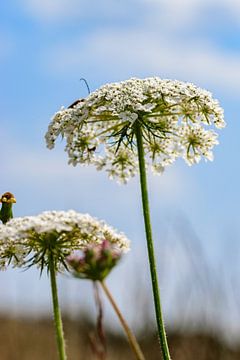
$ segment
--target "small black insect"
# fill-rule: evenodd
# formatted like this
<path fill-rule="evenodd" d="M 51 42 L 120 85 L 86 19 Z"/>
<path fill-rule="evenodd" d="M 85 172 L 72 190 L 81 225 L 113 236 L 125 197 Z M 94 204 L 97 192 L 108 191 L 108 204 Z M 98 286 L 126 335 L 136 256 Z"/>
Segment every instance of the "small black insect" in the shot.
<path fill-rule="evenodd" d="M 72 108 L 79 103 L 84 101 L 84 99 L 77 99 L 77 100 L 72 103 L 72 104 L 68 106 L 68 109 Z"/>
<path fill-rule="evenodd" d="M 96 150 L 96 146 L 86 149 L 89 151 L 87 152 L 92 152 Z"/>
<path fill-rule="evenodd" d="M 79 103 L 84 101 L 84 99 L 82 98 L 80 99 L 75 100 L 72 104 L 68 106 L 68 109 L 72 108 Z M 90 89 L 88 84 L 86 80 L 87 79 L 81 78 L 80 81 L 84 81 L 85 84 L 87 88 L 88 92 L 89 95 L 90 93 Z"/>

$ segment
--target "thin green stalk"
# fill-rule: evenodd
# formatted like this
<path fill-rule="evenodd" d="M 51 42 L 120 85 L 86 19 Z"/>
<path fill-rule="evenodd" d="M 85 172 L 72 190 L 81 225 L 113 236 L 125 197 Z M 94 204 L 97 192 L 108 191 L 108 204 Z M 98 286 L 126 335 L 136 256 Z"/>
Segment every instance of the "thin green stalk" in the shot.
<path fill-rule="evenodd" d="M 170 360 L 170 355 L 168 347 L 166 335 L 161 308 L 160 295 L 158 283 L 157 271 L 155 257 L 154 252 L 154 248 L 152 235 L 149 204 L 147 184 L 147 180 L 145 163 L 144 152 L 141 127 L 139 124 L 136 124 L 136 133 L 138 154 L 140 177 L 141 191 L 142 199 L 142 203 L 147 243 L 149 262 L 151 275 L 153 295 L 154 299 L 155 311 L 157 323 L 159 337 L 163 358 L 165 360 Z"/>
<path fill-rule="evenodd" d="M 135 337 L 124 318 L 119 309 L 110 292 L 104 281 L 101 281 L 100 283 L 107 297 L 118 317 L 128 338 L 129 343 L 135 356 L 137 360 L 145 360 L 145 358 L 141 350 Z"/>
<path fill-rule="evenodd" d="M 59 360 L 65 360 L 67 359 L 65 351 L 65 344 L 63 330 L 61 315 L 58 299 L 57 287 L 56 278 L 56 273 L 53 255 L 51 253 L 49 256 L 49 266 L 50 278 L 52 295 L 53 309 L 54 316 L 55 330 L 57 343 L 59 358 Z"/>

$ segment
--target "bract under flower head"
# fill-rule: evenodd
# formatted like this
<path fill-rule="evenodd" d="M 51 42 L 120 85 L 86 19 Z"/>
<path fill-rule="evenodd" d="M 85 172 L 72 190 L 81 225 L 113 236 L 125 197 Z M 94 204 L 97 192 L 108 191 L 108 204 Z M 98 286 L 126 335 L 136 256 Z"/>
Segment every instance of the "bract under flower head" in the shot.
<path fill-rule="evenodd" d="M 65 267 L 65 258 L 74 250 L 83 250 L 87 247 L 102 243 L 103 240 L 107 240 L 111 244 L 123 252 L 129 250 L 129 241 L 123 233 L 118 233 L 104 222 L 96 219 L 87 214 L 81 214 L 72 210 L 68 211 L 47 211 L 37 216 L 31 216 L 11 219 L 6 225 L 0 225 L 0 261 L 2 266 L 13 261 L 14 266 L 23 266 L 36 264 L 42 268 L 48 267 L 49 253 L 53 255 L 56 268 L 59 269 L 63 264 Z"/>
<path fill-rule="evenodd" d="M 163 79 L 155 78 L 138 79 L 134 78 L 118 83 L 106 84 L 72 107 L 67 109 L 63 108 L 54 115 L 46 134 L 46 140 L 48 148 L 53 148 L 56 140 L 59 135 L 65 138 L 67 143 L 65 148 L 69 157 L 69 163 L 73 165 L 82 164 L 93 164 L 99 169 L 106 169 L 112 178 L 116 178 L 121 182 L 125 182 L 138 172 L 138 160 L 136 148 L 136 123 L 141 127 L 147 163 L 157 172 L 162 172 L 166 165 L 172 164 L 178 157 L 183 157 L 189 165 L 199 162 L 201 157 L 212 161 L 212 149 L 217 143 L 217 135 L 211 127 L 221 128 L 225 126 L 223 111 L 217 100 L 213 99 L 211 93 L 190 83 Z"/>

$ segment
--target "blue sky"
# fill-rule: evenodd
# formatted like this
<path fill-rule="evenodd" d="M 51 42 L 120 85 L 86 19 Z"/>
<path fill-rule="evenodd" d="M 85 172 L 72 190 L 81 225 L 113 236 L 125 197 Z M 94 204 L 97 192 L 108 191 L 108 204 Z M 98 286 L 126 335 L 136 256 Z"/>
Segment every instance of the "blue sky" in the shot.
<path fill-rule="evenodd" d="M 211 91 L 224 108 L 227 126 L 220 134 L 220 144 L 215 150 L 215 159 L 213 163 L 203 162 L 191 168 L 180 161 L 166 171 L 162 177 L 149 176 L 150 194 L 158 261 L 162 252 L 175 259 L 170 262 L 172 277 L 190 261 L 187 257 L 182 258 L 177 249 L 187 223 L 194 230 L 212 268 L 225 264 L 228 277 L 238 278 L 240 270 L 236 264 L 239 260 L 239 208 L 240 200 L 239 191 L 240 169 L 238 156 L 240 125 L 239 119 L 240 85 L 240 3 L 235 0 L 187 0 L 183 1 L 171 0 L 92 1 L 82 0 L 16 0 L 1 3 L 0 46 L 0 104 L 1 108 L 0 127 L 1 165 L 0 192 L 12 191 L 18 200 L 14 210 L 15 216 L 35 214 L 48 209 L 66 209 L 73 208 L 81 212 L 86 212 L 103 219 L 124 232 L 132 239 L 132 251 L 114 272 L 109 280 L 120 302 L 125 306 L 121 294 L 124 288 L 123 280 L 130 269 L 137 269 L 138 281 L 147 289 L 148 272 L 141 214 L 138 180 L 134 179 L 126 186 L 120 186 L 109 180 L 105 173 L 98 173 L 92 168 L 72 168 L 67 165 L 67 158 L 61 143 L 52 152 L 45 148 L 44 135 L 51 117 L 59 108 L 87 94 L 87 89 L 79 79 L 86 78 L 92 91 L 107 82 L 123 80 L 133 76 L 142 77 L 155 76 L 193 82 Z M 5 304 L 10 304 L 17 311 L 21 304 L 35 302 L 38 309 L 48 303 L 47 278 L 40 281 L 36 272 L 20 274 L 16 271 L 9 271 L 1 275 Z M 69 286 L 77 287 L 68 279 L 60 279 L 60 289 Z M 32 291 L 16 292 L 16 284 L 25 289 L 30 282 Z M 168 300 L 171 292 L 163 290 L 163 297 Z M 189 229 L 186 236 L 196 242 Z M 234 249 L 230 258 L 223 257 Z M 136 276 L 131 281 L 136 285 Z M 171 250 L 176 249 L 174 258 Z M 6 290 L 5 283 L 10 284 Z M 61 289 L 64 302 L 65 295 Z M 165 305 L 170 314 L 169 306 Z"/>

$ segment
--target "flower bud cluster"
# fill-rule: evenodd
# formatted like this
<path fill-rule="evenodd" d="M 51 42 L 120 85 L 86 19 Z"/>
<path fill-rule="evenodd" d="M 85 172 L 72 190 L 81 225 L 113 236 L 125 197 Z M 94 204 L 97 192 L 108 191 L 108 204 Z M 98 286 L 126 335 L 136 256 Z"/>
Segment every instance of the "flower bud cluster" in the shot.
<path fill-rule="evenodd" d="M 108 242 L 105 239 L 102 243 L 94 246 L 89 246 L 84 250 L 82 256 L 78 253 L 73 254 L 67 257 L 67 263 L 72 271 L 73 275 L 76 277 L 84 279 L 89 279 L 95 281 L 102 281 L 106 277 L 121 258 L 121 251 L 113 245 Z"/>
<path fill-rule="evenodd" d="M 67 109 L 63 108 L 54 115 L 45 137 L 48 148 L 52 149 L 59 135 L 66 139 L 66 149 L 69 159 L 69 163 L 73 165 L 82 164 L 93 164 L 98 170 L 105 169 L 111 178 L 115 178 L 121 182 L 126 182 L 138 172 L 138 159 L 136 147 L 136 126 L 141 126 L 143 141 L 147 164 L 151 166 L 154 172 L 161 173 L 165 167 L 173 163 L 177 158 L 181 157 L 190 165 L 199 162 L 202 157 L 208 160 L 213 160 L 212 148 L 218 143 L 217 135 L 213 130 L 213 126 L 220 129 L 225 126 L 223 111 L 217 100 L 213 99 L 211 93 L 190 83 L 163 79 L 154 77 L 143 79 L 134 78 L 118 83 L 106 84 L 72 107 Z"/>

